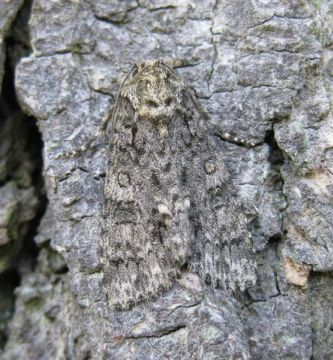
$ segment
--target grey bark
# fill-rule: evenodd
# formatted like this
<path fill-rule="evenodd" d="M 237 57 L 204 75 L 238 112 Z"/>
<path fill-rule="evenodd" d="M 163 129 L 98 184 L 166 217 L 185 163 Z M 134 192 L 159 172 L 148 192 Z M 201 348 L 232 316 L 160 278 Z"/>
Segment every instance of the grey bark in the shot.
<path fill-rule="evenodd" d="M 36 0 L 28 2 L 0 0 L 0 81 L 4 77 L 2 90 L 0 144 L 0 303 L 0 356 L 5 359 L 326 359 L 333 358 L 332 314 L 333 224 L 332 169 L 333 126 L 332 115 L 333 4 L 330 0 L 252 1 L 177 1 L 171 0 L 101 1 Z M 170 289 L 151 302 L 139 305 L 128 311 L 112 311 L 103 296 L 101 232 L 104 225 L 102 213 L 104 201 L 103 189 L 108 155 L 108 139 L 103 135 L 96 137 L 104 118 L 108 116 L 123 77 L 136 61 L 156 58 L 176 59 L 179 63 L 178 73 L 195 89 L 198 100 L 210 118 L 221 129 L 253 142 L 255 146 L 247 148 L 221 140 L 221 151 L 226 166 L 243 202 L 252 214 L 252 229 L 258 265 L 258 284 L 240 299 L 227 292 L 206 286 L 195 274 L 184 270 L 181 277 Z M 46 205 L 39 172 L 41 151 L 43 155 L 43 177 L 49 203 L 43 218 L 39 219 Z M 43 151 L 38 144 L 39 135 L 34 123 L 38 126 L 43 142 Z M 8 74 L 15 69 L 15 79 Z"/>

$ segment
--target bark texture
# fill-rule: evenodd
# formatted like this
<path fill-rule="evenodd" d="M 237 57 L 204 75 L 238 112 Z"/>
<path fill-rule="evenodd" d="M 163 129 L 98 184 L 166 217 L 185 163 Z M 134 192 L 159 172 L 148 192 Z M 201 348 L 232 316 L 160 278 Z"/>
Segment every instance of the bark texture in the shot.
<path fill-rule="evenodd" d="M 48 0 L 18 1 L 0 0 L 0 79 L 2 83 L 0 116 L 0 358 L 7 359 L 329 359 L 333 357 L 333 281 L 333 122 L 332 117 L 333 85 L 333 3 L 329 0 L 234 0 L 195 1 L 156 0 L 120 1 Z M 193 86 L 201 106 L 219 128 L 255 144 L 250 149 L 221 139 L 221 154 L 240 197 L 252 215 L 252 229 L 258 266 L 258 283 L 241 298 L 234 298 L 228 291 L 210 289 L 194 274 L 184 269 L 181 277 L 168 291 L 151 302 L 139 305 L 128 311 L 111 311 L 104 296 L 103 283 L 101 234 L 104 224 L 102 213 L 104 201 L 103 191 L 108 155 L 108 139 L 103 135 L 96 137 L 104 118 L 108 116 L 123 78 L 136 61 L 158 58 L 178 60 L 179 72 L 187 84 Z M 44 164 L 41 174 L 41 153 Z"/>

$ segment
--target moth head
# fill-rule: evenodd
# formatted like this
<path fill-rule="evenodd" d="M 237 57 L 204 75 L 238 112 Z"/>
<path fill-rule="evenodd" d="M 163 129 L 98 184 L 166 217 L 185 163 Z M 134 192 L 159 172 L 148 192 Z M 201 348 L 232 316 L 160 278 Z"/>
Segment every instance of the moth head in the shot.
<path fill-rule="evenodd" d="M 121 95 L 129 99 L 134 109 L 137 113 L 140 119 L 150 121 L 154 123 L 168 123 L 181 112 L 182 95 L 185 85 L 175 72 L 159 61 L 143 62 L 136 66 L 130 75 L 130 77 L 124 85 Z"/>

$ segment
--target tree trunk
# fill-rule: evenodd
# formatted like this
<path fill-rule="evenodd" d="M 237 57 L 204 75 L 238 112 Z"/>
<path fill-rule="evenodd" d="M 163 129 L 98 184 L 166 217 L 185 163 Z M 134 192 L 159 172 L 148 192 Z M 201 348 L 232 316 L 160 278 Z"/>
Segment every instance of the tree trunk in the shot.
<path fill-rule="evenodd" d="M 2 85 L 0 113 L 0 357 L 4 359 L 300 359 L 333 359 L 332 313 L 333 297 L 332 275 L 333 263 L 333 122 L 332 118 L 333 84 L 333 5 L 331 1 L 300 0 L 284 1 L 266 0 L 205 1 L 145 0 L 54 0 L 0 0 L 0 81 Z M 239 296 L 225 290 L 209 286 L 190 268 L 183 267 L 179 277 L 170 288 L 152 299 L 126 310 L 115 310 L 110 307 L 103 286 L 104 185 L 110 151 L 108 135 L 101 130 L 104 120 L 109 117 L 122 81 L 135 63 L 150 59 L 159 59 L 176 64 L 178 73 L 194 90 L 200 107 L 220 131 L 229 133 L 252 144 L 247 147 L 224 138 L 218 141 L 226 169 L 250 220 L 257 267 L 257 283 Z"/>

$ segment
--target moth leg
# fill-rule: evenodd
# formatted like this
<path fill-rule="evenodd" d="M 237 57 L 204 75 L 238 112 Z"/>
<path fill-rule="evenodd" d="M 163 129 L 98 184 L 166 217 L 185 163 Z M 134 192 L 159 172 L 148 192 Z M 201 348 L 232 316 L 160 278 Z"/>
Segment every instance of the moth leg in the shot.
<path fill-rule="evenodd" d="M 215 134 L 223 140 L 233 143 L 237 145 L 246 146 L 244 147 L 251 148 L 255 146 L 256 146 L 256 144 L 250 140 L 245 139 L 231 134 L 227 132 L 220 131 L 216 131 L 215 129 Z"/>
<path fill-rule="evenodd" d="M 159 60 L 160 63 L 163 67 L 163 65 L 169 68 L 170 69 L 174 69 L 183 67 L 191 65 L 191 64 L 187 59 L 181 58 L 166 58 L 168 59 Z"/>
<path fill-rule="evenodd" d="M 96 142 L 96 138 L 97 138 L 101 137 L 99 133 L 96 133 L 93 138 L 88 141 L 84 144 L 78 149 L 74 149 L 69 151 L 66 151 L 62 152 L 55 156 L 55 158 L 56 160 L 61 159 L 71 158 L 79 156 L 80 154 L 84 153 L 89 149 L 93 149 L 99 146 L 98 145 Z"/>

